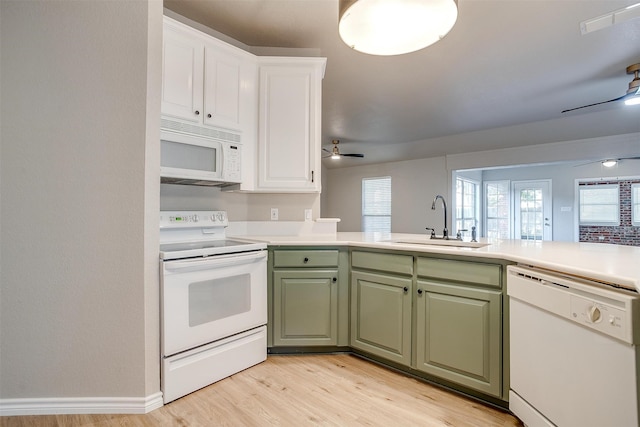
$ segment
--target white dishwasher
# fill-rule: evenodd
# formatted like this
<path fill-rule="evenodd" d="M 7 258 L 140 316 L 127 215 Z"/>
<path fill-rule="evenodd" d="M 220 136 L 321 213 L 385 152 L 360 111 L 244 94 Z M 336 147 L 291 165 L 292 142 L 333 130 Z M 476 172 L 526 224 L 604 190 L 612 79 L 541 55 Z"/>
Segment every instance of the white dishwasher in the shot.
<path fill-rule="evenodd" d="M 509 409 L 528 426 L 589 427 L 638 427 L 640 420 L 639 397 L 640 353 L 638 349 L 640 330 L 640 298 L 637 292 L 534 268 L 509 265 L 507 284 L 510 306 L 510 380 Z"/>

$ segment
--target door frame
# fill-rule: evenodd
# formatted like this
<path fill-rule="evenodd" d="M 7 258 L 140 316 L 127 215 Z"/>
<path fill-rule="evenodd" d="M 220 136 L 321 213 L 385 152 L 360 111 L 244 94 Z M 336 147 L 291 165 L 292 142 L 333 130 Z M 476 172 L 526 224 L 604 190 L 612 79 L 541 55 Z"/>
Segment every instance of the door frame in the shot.
<path fill-rule="evenodd" d="M 553 213 L 552 180 L 550 179 L 538 179 L 534 180 L 529 180 L 511 181 L 512 188 L 513 226 L 513 238 L 520 238 L 520 223 L 519 190 L 527 186 L 532 187 L 536 184 L 538 184 L 542 191 L 543 203 L 543 211 L 544 219 L 542 240 L 553 240 Z M 545 188 L 541 187 L 547 187 L 546 190 L 547 193 L 545 197 Z"/>

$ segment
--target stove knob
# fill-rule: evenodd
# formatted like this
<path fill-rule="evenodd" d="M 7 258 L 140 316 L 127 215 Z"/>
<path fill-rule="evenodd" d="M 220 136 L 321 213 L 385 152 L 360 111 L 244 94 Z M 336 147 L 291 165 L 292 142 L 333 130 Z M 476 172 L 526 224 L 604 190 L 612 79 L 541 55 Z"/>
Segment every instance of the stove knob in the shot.
<path fill-rule="evenodd" d="M 600 310 L 597 306 L 593 305 L 589 310 L 587 314 L 588 319 L 593 323 L 595 323 L 601 320 L 601 312 Z"/>
<path fill-rule="evenodd" d="M 225 218 L 225 214 L 223 212 L 219 212 L 217 215 L 217 219 L 221 222 L 223 222 Z"/>
<path fill-rule="evenodd" d="M 194 222 L 198 222 L 199 220 L 199 216 L 196 214 L 195 213 L 192 217 L 192 221 Z"/>

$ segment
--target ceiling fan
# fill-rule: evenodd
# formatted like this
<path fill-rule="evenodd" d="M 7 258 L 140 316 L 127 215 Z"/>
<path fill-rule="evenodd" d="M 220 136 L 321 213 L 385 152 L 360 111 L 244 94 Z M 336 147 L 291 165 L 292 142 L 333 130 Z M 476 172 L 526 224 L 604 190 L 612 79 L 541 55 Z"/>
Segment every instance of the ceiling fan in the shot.
<path fill-rule="evenodd" d="M 633 98 L 635 99 L 637 97 L 640 103 L 640 63 L 636 63 L 631 65 L 626 68 L 626 74 L 634 74 L 634 77 L 630 83 L 629 82 L 627 93 L 619 97 L 609 100 L 586 105 L 579 107 L 564 110 L 560 113 L 564 113 L 580 109 L 594 106 L 611 102 L 619 101 L 623 100 L 627 101 Z"/>
<path fill-rule="evenodd" d="M 578 167 L 596 163 L 599 163 L 606 168 L 610 168 L 617 165 L 620 161 L 627 160 L 640 160 L 640 156 L 635 156 L 631 157 L 623 157 L 611 158 L 593 161 L 576 165 L 573 167 Z"/>
<path fill-rule="evenodd" d="M 350 157 L 363 158 L 365 154 L 346 154 L 340 153 L 338 146 L 338 145 L 340 141 L 336 139 L 332 140 L 333 145 L 332 150 L 330 150 L 323 148 L 323 152 L 324 151 L 330 154 L 326 156 L 323 157 L 325 158 L 330 157 L 333 159 L 338 159 L 342 157 Z"/>

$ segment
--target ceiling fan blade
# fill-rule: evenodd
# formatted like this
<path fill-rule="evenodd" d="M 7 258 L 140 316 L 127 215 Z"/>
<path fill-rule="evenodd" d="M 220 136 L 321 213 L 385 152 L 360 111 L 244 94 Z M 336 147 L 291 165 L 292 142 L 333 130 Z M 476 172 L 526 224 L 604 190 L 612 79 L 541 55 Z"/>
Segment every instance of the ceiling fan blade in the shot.
<path fill-rule="evenodd" d="M 341 156 L 347 157 L 351 157 L 364 158 L 364 154 L 341 154 Z"/>
<path fill-rule="evenodd" d="M 576 110 L 594 106 L 603 104 L 622 100 L 628 96 L 626 93 L 625 95 L 606 101 L 604 101 L 583 106 L 570 109 L 568 109 L 561 111 L 561 115 L 563 113 L 574 111 Z"/>
<path fill-rule="evenodd" d="M 324 151 L 328 153 L 331 153 L 331 151 L 325 148 L 322 148 L 322 151 Z"/>

